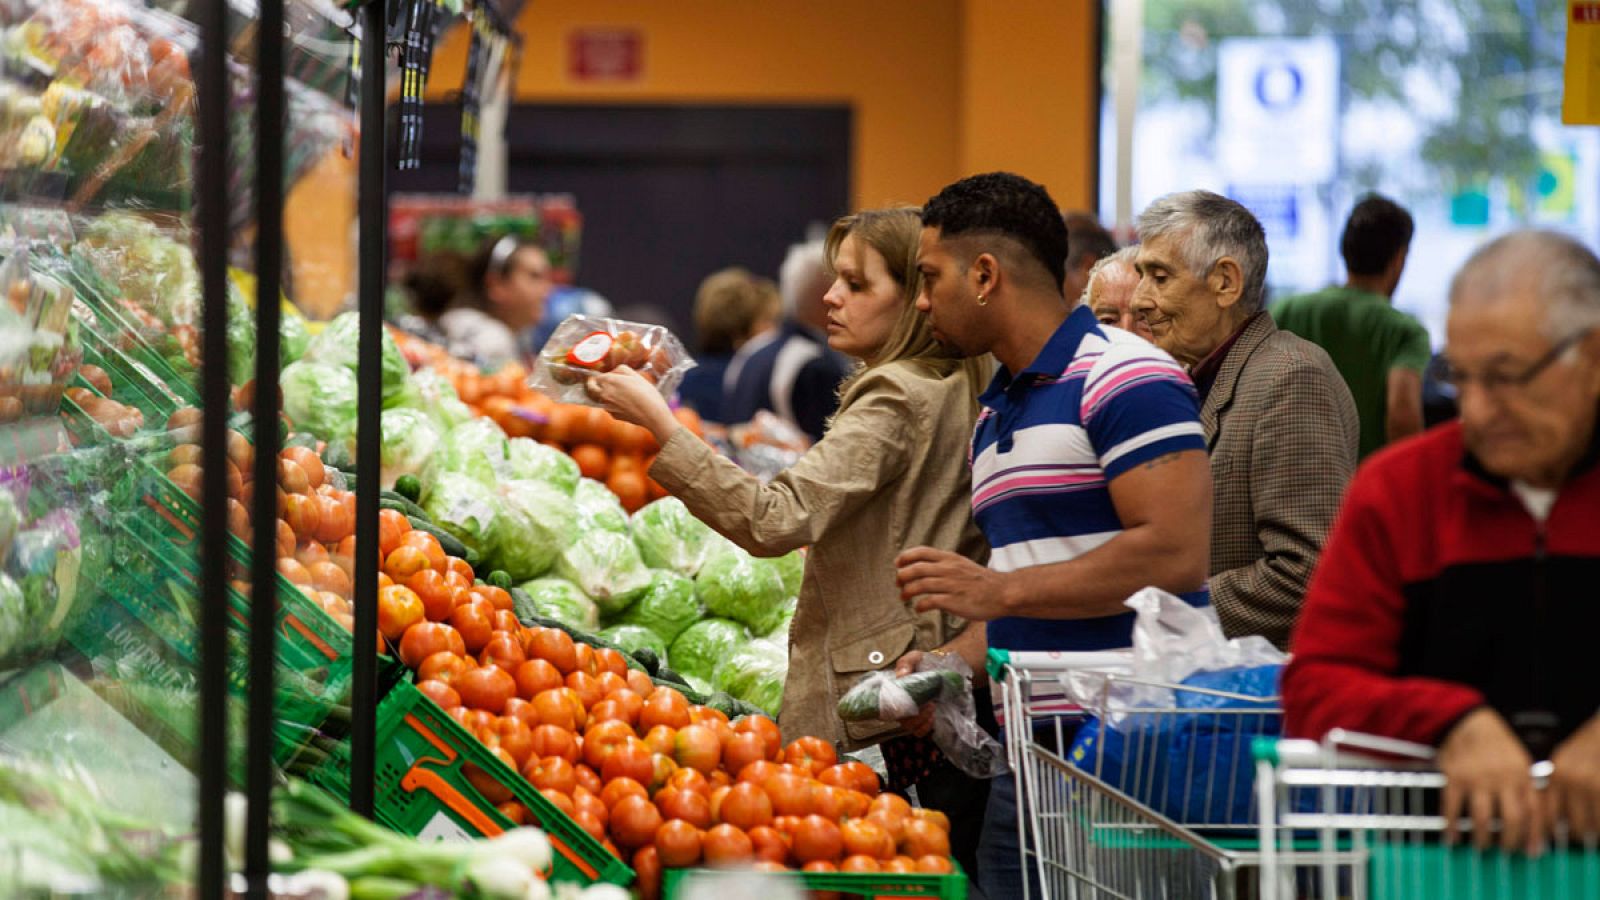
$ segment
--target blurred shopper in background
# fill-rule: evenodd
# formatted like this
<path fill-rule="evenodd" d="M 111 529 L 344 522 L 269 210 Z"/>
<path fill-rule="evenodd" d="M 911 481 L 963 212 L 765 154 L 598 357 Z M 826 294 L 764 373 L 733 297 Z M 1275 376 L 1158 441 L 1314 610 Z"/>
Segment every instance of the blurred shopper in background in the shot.
<path fill-rule="evenodd" d="M 1600 620 L 1595 594 L 1600 570 L 1600 258 L 1570 237 L 1548 232 L 1516 232 L 1478 249 L 1451 284 L 1447 334 L 1448 379 L 1459 389 L 1461 419 L 1373 456 L 1352 484 L 1307 597 L 1283 683 L 1287 732 L 1314 739 L 1337 727 L 1439 746 L 1438 764 L 1448 779 L 1441 812 L 1447 823 L 1470 814 L 1476 843 L 1491 840 L 1490 820 L 1499 819 L 1498 842 L 1508 849 L 1536 849 L 1557 819 L 1572 825 L 1572 837 L 1593 840 L 1600 827 L 1600 656 L 1593 648 Z M 1535 792 L 1529 764 L 1548 758 L 1555 766 L 1547 790 Z"/>
<path fill-rule="evenodd" d="M 490 241 L 466 266 L 459 287 L 446 309 L 437 310 L 437 291 L 417 289 L 433 287 L 431 282 L 411 285 L 418 315 L 432 323 L 450 354 L 492 369 L 510 362 L 527 363 L 530 357 L 524 346 L 523 333 L 540 321 L 553 286 L 550 261 L 543 248 L 511 234 Z"/>
<path fill-rule="evenodd" d="M 1140 245 L 1135 262 L 1141 277 L 1134 299 L 1134 311 L 1149 324 L 1155 342 L 1188 368 L 1199 395 L 1214 487 L 1209 583 L 1213 602 L 1227 636 L 1260 635 L 1285 648 L 1312 572 L 1347 483 L 1355 468 L 1360 422 L 1349 391 L 1326 351 L 1278 328 L 1264 309 L 1268 252 L 1263 228 L 1253 215 L 1237 202 L 1207 191 L 1187 191 L 1159 198 L 1137 217 Z"/>
<path fill-rule="evenodd" d="M 1064 215 L 1068 236 L 1067 257 L 1063 291 L 1069 304 L 1075 304 L 1084 293 L 1088 284 L 1090 271 L 1098 262 L 1116 252 L 1118 248 L 1113 236 L 1090 213 L 1072 212 Z"/>
<path fill-rule="evenodd" d="M 1348 275 L 1344 285 L 1285 299 L 1273 305 L 1271 313 L 1278 326 L 1326 349 L 1350 390 L 1360 417 L 1360 456 L 1364 458 L 1382 446 L 1423 430 L 1423 374 L 1429 363 L 1431 350 L 1428 332 L 1415 318 L 1390 305 L 1402 274 L 1415 224 L 1406 209 L 1373 193 L 1360 200 L 1350 214 L 1342 234 L 1341 249 Z"/>
<path fill-rule="evenodd" d="M 839 404 L 838 390 L 849 368 L 848 361 L 829 347 L 827 330 L 829 312 L 823 298 L 834 282 L 825 254 L 822 240 L 791 246 L 779 271 L 779 284 L 784 316 L 781 327 L 746 343 L 731 360 L 726 373 L 723 413 L 729 425 L 749 421 L 758 410 L 767 409 L 803 430 L 814 441 L 821 438 L 827 421 Z"/>
<path fill-rule="evenodd" d="M 1148 341 L 1152 340 L 1152 334 L 1147 324 L 1132 313 L 1132 298 L 1140 278 L 1134 266 L 1138 248 L 1129 247 L 1103 258 L 1091 269 L 1083 300 L 1101 324 L 1110 325 L 1135 334 Z"/>
<path fill-rule="evenodd" d="M 913 612 L 900 598 L 893 561 L 907 547 L 927 544 L 980 567 L 989 552 L 972 519 L 966 450 L 978 409 L 976 397 L 987 372 L 978 360 L 963 360 L 943 349 L 914 305 L 921 285 L 915 265 L 920 218 L 914 207 L 861 212 L 838 220 L 827 235 L 823 258 L 834 277 L 823 298 L 828 343 L 836 350 L 860 361 L 840 393 L 839 408 L 825 435 L 794 464 L 765 485 L 682 427 L 653 385 L 626 368 L 592 377 L 588 390 L 615 416 L 650 429 L 662 447 L 648 473 L 710 526 L 753 554 L 772 557 L 809 545 L 801 591 L 789 638 L 790 661 L 779 722 L 785 736 L 817 735 L 848 751 L 878 743 L 901 732 L 899 723 L 842 721 L 835 710 L 838 699 L 868 672 L 890 668 L 909 651 L 941 648 L 964 629 L 965 621 L 940 611 Z M 947 812 L 952 822 L 952 848 L 963 865 L 976 864 L 977 827 L 987 798 L 985 783 L 968 778 L 940 761 L 929 745 L 921 754 L 884 747 L 893 784 L 915 783 L 920 802 Z"/>
<path fill-rule="evenodd" d="M 758 277 L 742 267 L 731 267 L 714 273 L 703 280 L 697 291 L 693 311 L 696 333 L 696 343 L 693 354 L 697 365 L 686 373 L 679 387 L 679 399 L 708 422 L 728 424 L 723 412 L 723 382 L 728 365 L 736 351 L 750 340 L 775 328 L 781 311 L 781 301 L 776 287 L 770 280 Z"/>

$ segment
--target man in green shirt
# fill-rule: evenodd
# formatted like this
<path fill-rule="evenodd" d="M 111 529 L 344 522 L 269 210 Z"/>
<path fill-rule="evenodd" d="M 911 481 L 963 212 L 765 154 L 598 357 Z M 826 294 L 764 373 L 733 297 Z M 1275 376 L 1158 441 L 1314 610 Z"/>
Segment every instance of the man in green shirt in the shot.
<path fill-rule="evenodd" d="M 1386 444 L 1422 431 L 1422 374 L 1430 359 L 1431 347 L 1427 330 L 1413 317 L 1392 307 L 1391 298 L 1401 277 L 1415 225 L 1407 210 L 1378 194 L 1369 194 L 1360 200 L 1351 213 L 1340 240 L 1348 275 L 1345 285 L 1287 298 L 1269 308 L 1278 326 L 1320 346 L 1329 354 L 1353 395 L 1360 418 L 1360 457 L 1365 457 Z"/>

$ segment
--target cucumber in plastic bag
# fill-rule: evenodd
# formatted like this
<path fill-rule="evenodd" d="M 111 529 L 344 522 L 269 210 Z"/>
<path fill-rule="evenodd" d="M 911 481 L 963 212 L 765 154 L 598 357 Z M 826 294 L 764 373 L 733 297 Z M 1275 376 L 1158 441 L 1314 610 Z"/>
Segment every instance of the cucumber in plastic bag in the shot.
<path fill-rule="evenodd" d="M 838 715 L 845 721 L 890 720 L 905 718 L 915 714 L 917 708 L 948 693 L 959 694 L 963 687 L 963 677 L 954 671 L 927 671 L 913 673 L 903 677 L 895 677 L 887 672 L 875 672 L 867 676 L 840 699 L 837 706 Z M 904 699 L 896 693 L 908 695 L 911 701 L 907 712 Z M 886 688 L 891 692 L 889 696 L 884 696 Z"/>

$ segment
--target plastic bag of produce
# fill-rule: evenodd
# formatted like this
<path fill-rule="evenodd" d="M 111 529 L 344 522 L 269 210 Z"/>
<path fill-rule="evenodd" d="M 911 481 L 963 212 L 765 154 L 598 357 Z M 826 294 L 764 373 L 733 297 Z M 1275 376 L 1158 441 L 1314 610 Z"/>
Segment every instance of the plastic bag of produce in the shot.
<path fill-rule="evenodd" d="M 759 634 L 769 634 L 781 622 L 786 610 L 787 594 L 778 567 L 770 560 L 753 557 L 737 548 L 708 559 L 696 577 L 696 590 L 702 602 L 711 614 L 740 622 Z"/>
<path fill-rule="evenodd" d="M 625 609 L 645 592 L 651 584 L 651 577 L 629 535 L 602 529 L 591 529 L 580 534 L 573 543 L 561 552 L 556 563 L 556 573 L 574 582 L 596 601 L 604 615 L 615 615 Z"/>
<path fill-rule="evenodd" d="M 446 432 L 475 418 L 471 411 L 460 399 L 454 387 L 442 374 L 431 368 L 424 368 L 412 373 L 404 393 L 407 404 L 430 415 L 441 432 Z"/>
<path fill-rule="evenodd" d="M 486 558 L 495 551 L 499 534 L 501 501 L 490 487 L 468 476 L 452 472 L 445 472 L 424 483 L 420 504 L 435 523 L 456 537 L 466 546 Z"/>
<path fill-rule="evenodd" d="M 656 385 L 664 397 L 671 397 L 687 371 L 696 365 L 680 341 L 663 327 L 578 314 L 569 317 L 558 325 L 539 354 L 529 381 L 530 385 L 560 402 L 590 405 L 598 405 L 588 395 L 584 382 L 588 375 L 628 366 Z"/>
<path fill-rule="evenodd" d="M 241 386 L 255 377 L 256 337 L 254 313 L 233 281 L 228 280 L 226 296 L 226 340 L 228 348 L 228 367 L 230 384 Z"/>
<path fill-rule="evenodd" d="M 425 485 L 446 473 L 460 474 L 472 478 L 485 486 L 494 487 L 501 478 L 501 471 L 509 455 L 508 442 L 503 432 L 490 419 L 476 418 L 457 426 L 444 435 L 437 451 L 425 467 L 422 479 Z"/>
<path fill-rule="evenodd" d="M 546 577 L 529 581 L 519 586 L 519 592 L 525 595 L 533 605 L 531 610 L 517 609 L 519 616 L 535 615 L 559 621 L 573 628 L 585 631 L 592 631 L 599 626 L 599 611 L 597 605 L 576 585 L 565 579 L 557 577 Z"/>
<path fill-rule="evenodd" d="M 772 560 L 778 569 L 783 581 L 785 592 L 791 597 L 798 597 L 802 583 L 806 558 L 804 550 L 796 550 Z"/>
<path fill-rule="evenodd" d="M 667 643 L 659 636 L 649 629 L 639 625 L 620 624 L 614 625 L 599 632 L 599 636 L 631 653 L 635 652 L 642 648 L 650 650 L 655 653 L 659 660 L 667 657 Z"/>
<path fill-rule="evenodd" d="M 403 475 L 418 475 L 437 449 L 442 439 L 431 418 L 419 410 L 405 408 L 385 409 L 381 415 L 382 448 L 380 481 L 384 489 L 392 488 L 396 479 Z"/>
<path fill-rule="evenodd" d="M 569 548 L 578 531 L 572 502 L 556 488 L 539 481 L 517 479 L 504 482 L 498 490 L 499 505 L 498 530 L 494 547 L 487 557 L 493 567 L 504 570 L 516 581 L 534 578 L 547 572 L 561 554 Z"/>
<path fill-rule="evenodd" d="M 788 663 L 787 646 L 767 640 L 757 639 L 740 648 L 715 668 L 713 683 L 716 688 L 759 708 L 770 716 L 776 717 L 780 711 Z"/>
<path fill-rule="evenodd" d="M 695 576 L 713 551 L 721 552 L 724 545 L 712 539 L 718 536 L 710 527 L 693 516 L 678 497 L 665 497 L 642 507 L 631 517 L 631 532 L 646 564 L 656 569 L 669 569 L 687 576 Z"/>
<path fill-rule="evenodd" d="M 331 444 L 342 444 L 347 450 L 353 446 L 356 428 L 357 382 L 354 373 L 346 368 L 301 360 L 285 367 L 280 376 L 284 412 L 294 424 L 296 429 L 313 435 Z"/>
<path fill-rule="evenodd" d="M 325 325 L 321 332 L 311 339 L 303 357 L 309 361 L 341 366 L 353 372 L 358 369 L 359 313 L 348 312 L 339 315 Z M 407 385 L 410 369 L 388 330 L 384 327 L 382 337 L 381 366 L 385 406 L 391 406 L 402 397 Z"/>
<path fill-rule="evenodd" d="M 600 529 L 626 535 L 630 532 L 628 515 L 617 496 L 601 482 L 581 477 L 574 491 L 574 499 L 581 529 L 588 530 Z"/>
<path fill-rule="evenodd" d="M 761 637 L 765 639 L 787 645 L 789 631 L 798 605 L 796 598 L 790 597 L 784 604 L 784 610 L 778 624 Z"/>
<path fill-rule="evenodd" d="M 0 572 L 0 668 L 8 668 L 21 658 L 31 626 L 27 601 L 19 584 L 7 574 Z"/>
<path fill-rule="evenodd" d="M 311 338 L 303 317 L 285 310 L 280 321 L 280 364 L 285 366 L 300 359 L 305 353 Z"/>
<path fill-rule="evenodd" d="M 653 570 L 651 574 L 651 582 L 642 595 L 616 618 L 617 623 L 642 626 L 650 630 L 669 646 L 688 627 L 704 617 L 704 609 L 695 592 L 693 582 L 677 573 L 664 570 Z"/>
<path fill-rule="evenodd" d="M 743 625 L 727 619 L 708 618 L 689 626 L 670 645 L 668 657 L 672 668 L 688 677 L 700 679 L 709 685 L 714 679 L 717 666 L 750 640 L 749 632 Z"/>
<path fill-rule="evenodd" d="M 539 481 L 558 489 L 570 498 L 576 491 L 581 475 L 576 463 L 568 454 L 540 443 L 530 438 L 513 438 L 508 441 L 509 451 L 503 470 L 506 477 Z"/>

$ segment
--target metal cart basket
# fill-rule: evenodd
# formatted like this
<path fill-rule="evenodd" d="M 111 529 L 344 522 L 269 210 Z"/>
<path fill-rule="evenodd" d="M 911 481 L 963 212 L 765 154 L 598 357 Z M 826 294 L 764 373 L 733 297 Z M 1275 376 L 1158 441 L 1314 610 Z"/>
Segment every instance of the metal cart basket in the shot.
<path fill-rule="evenodd" d="M 1260 861 L 1252 750 L 1254 737 L 1277 734 L 1281 719 L 1278 699 L 1136 679 L 1114 671 L 1119 667 L 1106 658 L 1097 701 L 1081 710 L 1065 700 L 1064 678 L 1094 666 L 1088 655 L 992 651 L 989 669 L 998 687 L 1006 730 L 1008 759 L 1017 782 L 1018 813 L 1026 891 L 1029 898 L 1223 898 L 1250 895 Z"/>
<path fill-rule="evenodd" d="M 1559 831 L 1553 846 L 1542 855 L 1475 849 L 1467 839 L 1450 846 L 1442 839 L 1446 821 L 1439 813 L 1439 796 L 1447 780 L 1434 768 L 1432 747 L 1336 730 L 1320 742 L 1303 740 L 1261 741 L 1256 748 L 1263 900 L 1310 898 L 1317 900 L 1419 900 L 1477 898 L 1530 898 L 1568 900 L 1600 898 L 1600 854 L 1594 842 L 1567 842 Z M 1551 764 L 1542 761 L 1532 767 L 1536 787 L 1549 777 Z"/>

